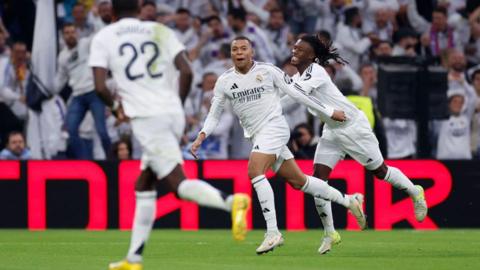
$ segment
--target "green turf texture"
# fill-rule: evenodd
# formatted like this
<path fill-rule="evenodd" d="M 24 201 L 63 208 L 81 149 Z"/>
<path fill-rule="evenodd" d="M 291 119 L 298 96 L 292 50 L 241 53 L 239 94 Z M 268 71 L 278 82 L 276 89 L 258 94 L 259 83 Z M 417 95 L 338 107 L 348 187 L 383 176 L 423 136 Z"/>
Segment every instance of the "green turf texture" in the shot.
<path fill-rule="evenodd" d="M 436 269 L 480 269 L 480 230 L 456 230 L 422 231 L 407 230 L 354 232 L 346 231 L 339 231 L 343 242 L 328 254 L 320 256 L 317 252 L 322 232 L 318 230 L 310 230 L 306 232 L 285 232 L 285 245 L 276 249 L 272 252 L 259 256 L 255 255 L 255 249 L 263 238 L 263 231 L 251 231 L 245 241 L 237 243 L 231 239 L 230 231 L 224 230 L 180 231 L 176 230 L 154 230 L 144 253 L 144 270 L 165 269 L 211 270 L 217 269 L 240 270 L 260 269 L 264 270 L 321 269 L 385 269 L 389 270 L 400 269 Z M 108 262 L 123 258 L 128 247 L 130 233 L 118 231 L 51 230 L 40 232 L 33 232 L 25 230 L 0 230 L 0 270 L 43 270 L 66 269 L 70 270 L 107 269 Z"/>

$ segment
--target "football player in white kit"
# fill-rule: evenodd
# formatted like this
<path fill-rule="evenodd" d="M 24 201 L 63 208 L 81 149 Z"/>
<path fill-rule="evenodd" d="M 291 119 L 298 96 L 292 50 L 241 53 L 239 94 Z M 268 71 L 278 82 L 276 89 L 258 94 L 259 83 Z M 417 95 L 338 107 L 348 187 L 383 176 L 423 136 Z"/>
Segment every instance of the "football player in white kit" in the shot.
<path fill-rule="evenodd" d="M 296 77 L 295 87 L 300 92 L 317 99 L 323 103 L 344 111 L 346 115 L 346 122 L 337 122 L 309 108 L 310 113 L 320 118 L 325 124 L 322 136 L 317 146 L 314 161 L 314 176 L 323 179 L 328 179 L 333 168 L 347 154 L 360 163 L 378 178 L 387 181 L 396 188 L 406 192 L 413 199 L 415 216 L 418 221 L 423 221 L 427 213 L 428 208 L 424 196 L 424 192 L 421 186 L 413 184 L 399 169 L 386 165 L 378 146 L 378 141 L 373 132 L 365 115 L 358 109 L 338 90 L 323 67 L 332 60 L 344 65 L 343 60 L 331 45 L 321 42 L 316 36 L 308 35 L 299 39 L 293 47 L 291 63 L 297 67 L 299 73 Z M 331 250 L 331 246 L 340 242 L 340 236 L 334 227 L 330 202 L 321 198 L 315 197 L 315 204 L 325 230 L 324 238 L 318 252 L 324 254 Z M 282 106 L 287 107 L 293 100 L 285 96 L 282 100 Z"/>
<path fill-rule="evenodd" d="M 232 213 L 233 237 L 238 240 L 244 240 L 246 232 L 246 213 L 250 204 L 250 198 L 242 193 L 228 196 L 201 180 L 187 181 L 181 165 L 183 162 L 179 142 L 184 130 L 185 118 L 182 104 L 191 88 L 192 72 L 186 57 L 184 45 L 179 42 L 173 31 L 161 24 L 154 22 L 142 22 L 136 18 L 139 9 L 138 0 L 113 0 L 113 10 L 118 21 L 104 28 L 93 38 L 90 51 L 89 65 L 93 68 L 95 85 L 98 94 L 120 119 L 130 118 L 134 134 L 139 141 L 143 151 L 141 163 L 141 174 L 135 185 L 136 195 L 136 204 L 130 246 L 126 258 L 119 262 L 110 264 L 109 270 L 142 270 L 142 253 L 155 219 L 157 195 L 155 185 L 159 179 L 165 182 L 171 191 L 175 192 L 179 198 L 196 202 L 200 205 L 224 210 Z M 105 82 L 108 70 L 112 72 L 113 77 L 119 86 L 120 102 L 113 99 L 112 95 L 106 87 Z M 177 90 L 180 87 L 180 98 Z"/>
<path fill-rule="evenodd" d="M 291 186 L 315 197 L 319 197 L 341 204 L 349 209 L 356 218 L 362 229 L 366 227 L 366 221 L 362 208 L 363 198 L 362 194 L 344 195 L 321 180 L 311 176 L 304 175 L 297 165 L 292 154 L 286 145 L 290 136 L 290 129 L 282 113 L 280 102 L 281 91 L 292 96 L 295 100 L 316 109 L 333 121 L 345 121 L 344 113 L 323 104 L 317 100 L 295 90 L 290 78 L 274 65 L 260 62 L 253 61 L 253 51 L 251 42 L 248 38 L 240 36 L 234 39 L 231 44 L 231 56 L 235 67 L 223 73 L 219 78 L 215 86 L 212 104 L 203 128 L 191 146 L 191 152 L 195 156 L 198 149 L 205 138 L 212 133 L 219 121 L 224 105 L 227 100 L 231 103 L 234 112 L 239 118 L 246 137 L 253 141 L 253 146 L 248 165 L 248 175 L 256 191 L 267 226 L 264 242 L 256 250 L 257 254 L 266 253 L 283 244 L 282 234 L 278 231 L 276 216 L 273 191 L 265 175 L 266 171 L 270 168 L 286 179 Z"/>

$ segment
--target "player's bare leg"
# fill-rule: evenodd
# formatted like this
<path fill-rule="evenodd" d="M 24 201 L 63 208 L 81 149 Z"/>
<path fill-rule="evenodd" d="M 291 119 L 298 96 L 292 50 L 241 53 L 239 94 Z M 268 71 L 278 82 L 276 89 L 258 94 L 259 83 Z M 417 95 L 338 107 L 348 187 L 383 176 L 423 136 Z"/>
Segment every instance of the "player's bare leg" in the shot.
<path fill-rule="evenodd" d="M 202 206 L 224 210 L 231 213 L 232 227 L 232 232 L 234 240 L 244 240 L 247 233 L 247 228 L 246 215 L 250 205 L 250 197 L 245 194 L 240 194 L 228 195 L 215 188 L 206 182 L 198 179 L 191 180 L 187 180 L 181 165 L 177 165 L 174 169 L 164 180 L 171 191 L 176 193 L 179 198 L 195 202 Z"/>
<path fill-rule="evenodd" d="M 415 216 L 417 221 L 422 222 L 425 218 L 428 212 L 428 207 L 425 199 L 424 192 L 423 188 L 419 185 L 414 185 L 408 177 L 403 174 L 400 170 L 394 167 L 388 166 L 384 162 L 378 168 L 371 171 L 377 178 L 382 179 L 390 183 L 394 187 L 407 193 L 413 200 Z"/>
<path fill-rule="evenodd" d="M 320 198 L 314 198 L 315 206 L 318 214 L 319 214 L 322 224 L 324 228 L 324 236 L 321 245 L 318 250 L 321 255 L 328 253 L 331 249 L 333 245 L 337 245 L 341 242 L 341 238 L 339 234 L 335 229 L 334 225 L 332 212 L 331 201 Z M 314 176 L 320 179 L 327 181 L 329 178 L 332 168 L 326 165 L 317 163 L 318 164 L 314 164 Z"/>
<path fill-rule="evenodd" d="M 363 201 L 363 195 L 357 193 L 350 195 L 344 195 L 336 189 L 330 186 L 324 181 L 312 176 L 305 175 L 299 168 L 294 159 L 290 159 L 283 162 L 278 172 L 278 174 L 285 178 L 293 188 L 298 189 L 313 196 L 336 202 L 336 203 L 340 204 L 349 209 L 351 213 L 355 216 L 358 223 L 361 229 L 366 229 L 366 219 L 362 209 Z"/>
<path fill-rule="evenodd" d="M 248 168 L 248 175 L 257 194 L 257 195 L 267 227 L 267 231 L 264 240 L 256 250 L 257 254 L 263 254 L 273 250 L 276 246 L 281 246 L 284 242 L 282 234 L 279 232 L 277 224 L 276 214 L 273 191 L 269 182 L 264 173 L 274 164 L 276 157 L 274 154 L 267 154 L 256 152 L 252 152 L 249 159 Z"/>

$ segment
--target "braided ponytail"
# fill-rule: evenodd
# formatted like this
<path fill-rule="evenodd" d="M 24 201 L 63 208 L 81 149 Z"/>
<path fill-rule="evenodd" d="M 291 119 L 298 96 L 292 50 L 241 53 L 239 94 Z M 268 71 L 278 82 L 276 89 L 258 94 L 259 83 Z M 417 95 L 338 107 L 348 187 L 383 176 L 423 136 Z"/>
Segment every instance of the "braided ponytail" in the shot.
<path fill-rule="evenodd" d="M 301 40 L 307 42 L 312 48 L 314 50 L 315 56 L 314 62 L 322 66 L 326 66 L 329 65 L 329 60 L 333 60 L 337 63 L 344 65 L 349 63 L 341 57 L 338 52 L 337 48 L 332 46 L 332 41 L 324 42 L 320 40 L 318 36 L 312 35 L 307 35 L 302 37 L 301 36 Z"/>

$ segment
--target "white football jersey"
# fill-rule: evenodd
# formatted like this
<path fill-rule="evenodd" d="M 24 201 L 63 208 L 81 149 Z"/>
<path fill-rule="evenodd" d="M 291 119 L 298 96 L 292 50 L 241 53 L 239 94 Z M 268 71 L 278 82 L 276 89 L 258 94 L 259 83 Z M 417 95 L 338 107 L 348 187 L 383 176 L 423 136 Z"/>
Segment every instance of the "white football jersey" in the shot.
<path fill-rule="evenodd" d="M 271 64 L 260 62 L 255 62 L 250 70 L 245 74 L 239 73 L 233 68 L 229 69 L 218 78 L 214 90 L 214 96 L 212 100 L 212 105 L 202 130 L 207 136 L 212 133 L 218 122 L 224 106 L 227 100 L 231 103 L 234 113 L 238 116 L 240 123 L 244 129 L 245 137 L 249 138 L 256 134 L 268 121 L 277 117 L 284 117 L 282 111 L 282 107 L 280 103 L 280 91 L 292 97 L 296 100 L 321 112 L 330 115 L 333 113 L 333 108 L 326 106 L 306 95 L 294 87 L 290 77 L 277 67 Z"/>
<path fill-rule="evenodd" d="M 185 49 L 184 45 L 179 42 L 174 32 L 164 25 L 154 22 L 141 21 L 135 18 L 124 18 L 117 22 L 109 25 L 98 32 L 93 39 L 90 50 L 89 66 L 105 68 L 111 70 L 114 79 L 119 87 L 119 93 L 126 115 L 130 117 L 146 117 L 161 114 L 182 112 L 182 107 L 178 92 L 178 72 L 174 64 L 174 60 L 178 53 Z"/>
<path fill-rule="evenodd" d="M 442 120 L 441 127 L 439 133 L 437 148 L 437 159 L 472 159 L 470 144 L 471 136 L 470 122 L 471 123 L 470 119 L 466 115 L 454 116 L 453 115 L 447 120 Z"/>
<path fill-rule="evenodd" d="M 324 68 L 316 63 L 312 63 L 295 82 L 294 85 L 298 90 L 304 92 L 326 106 L 329 106 L 337 110 L 341 110 L 345 112 L 347 120 L 346 122 L 339 122 L 331 119 L 330 115 L 318 112 L 309 107 L 308 109 L 311 113 L 319 118 L 330 128 L 340 127 L 348 124 L 349 120 L 355 119 L 360 112 L 359 109 L 346 98 L 332 81 L 330 77 Z"/>

